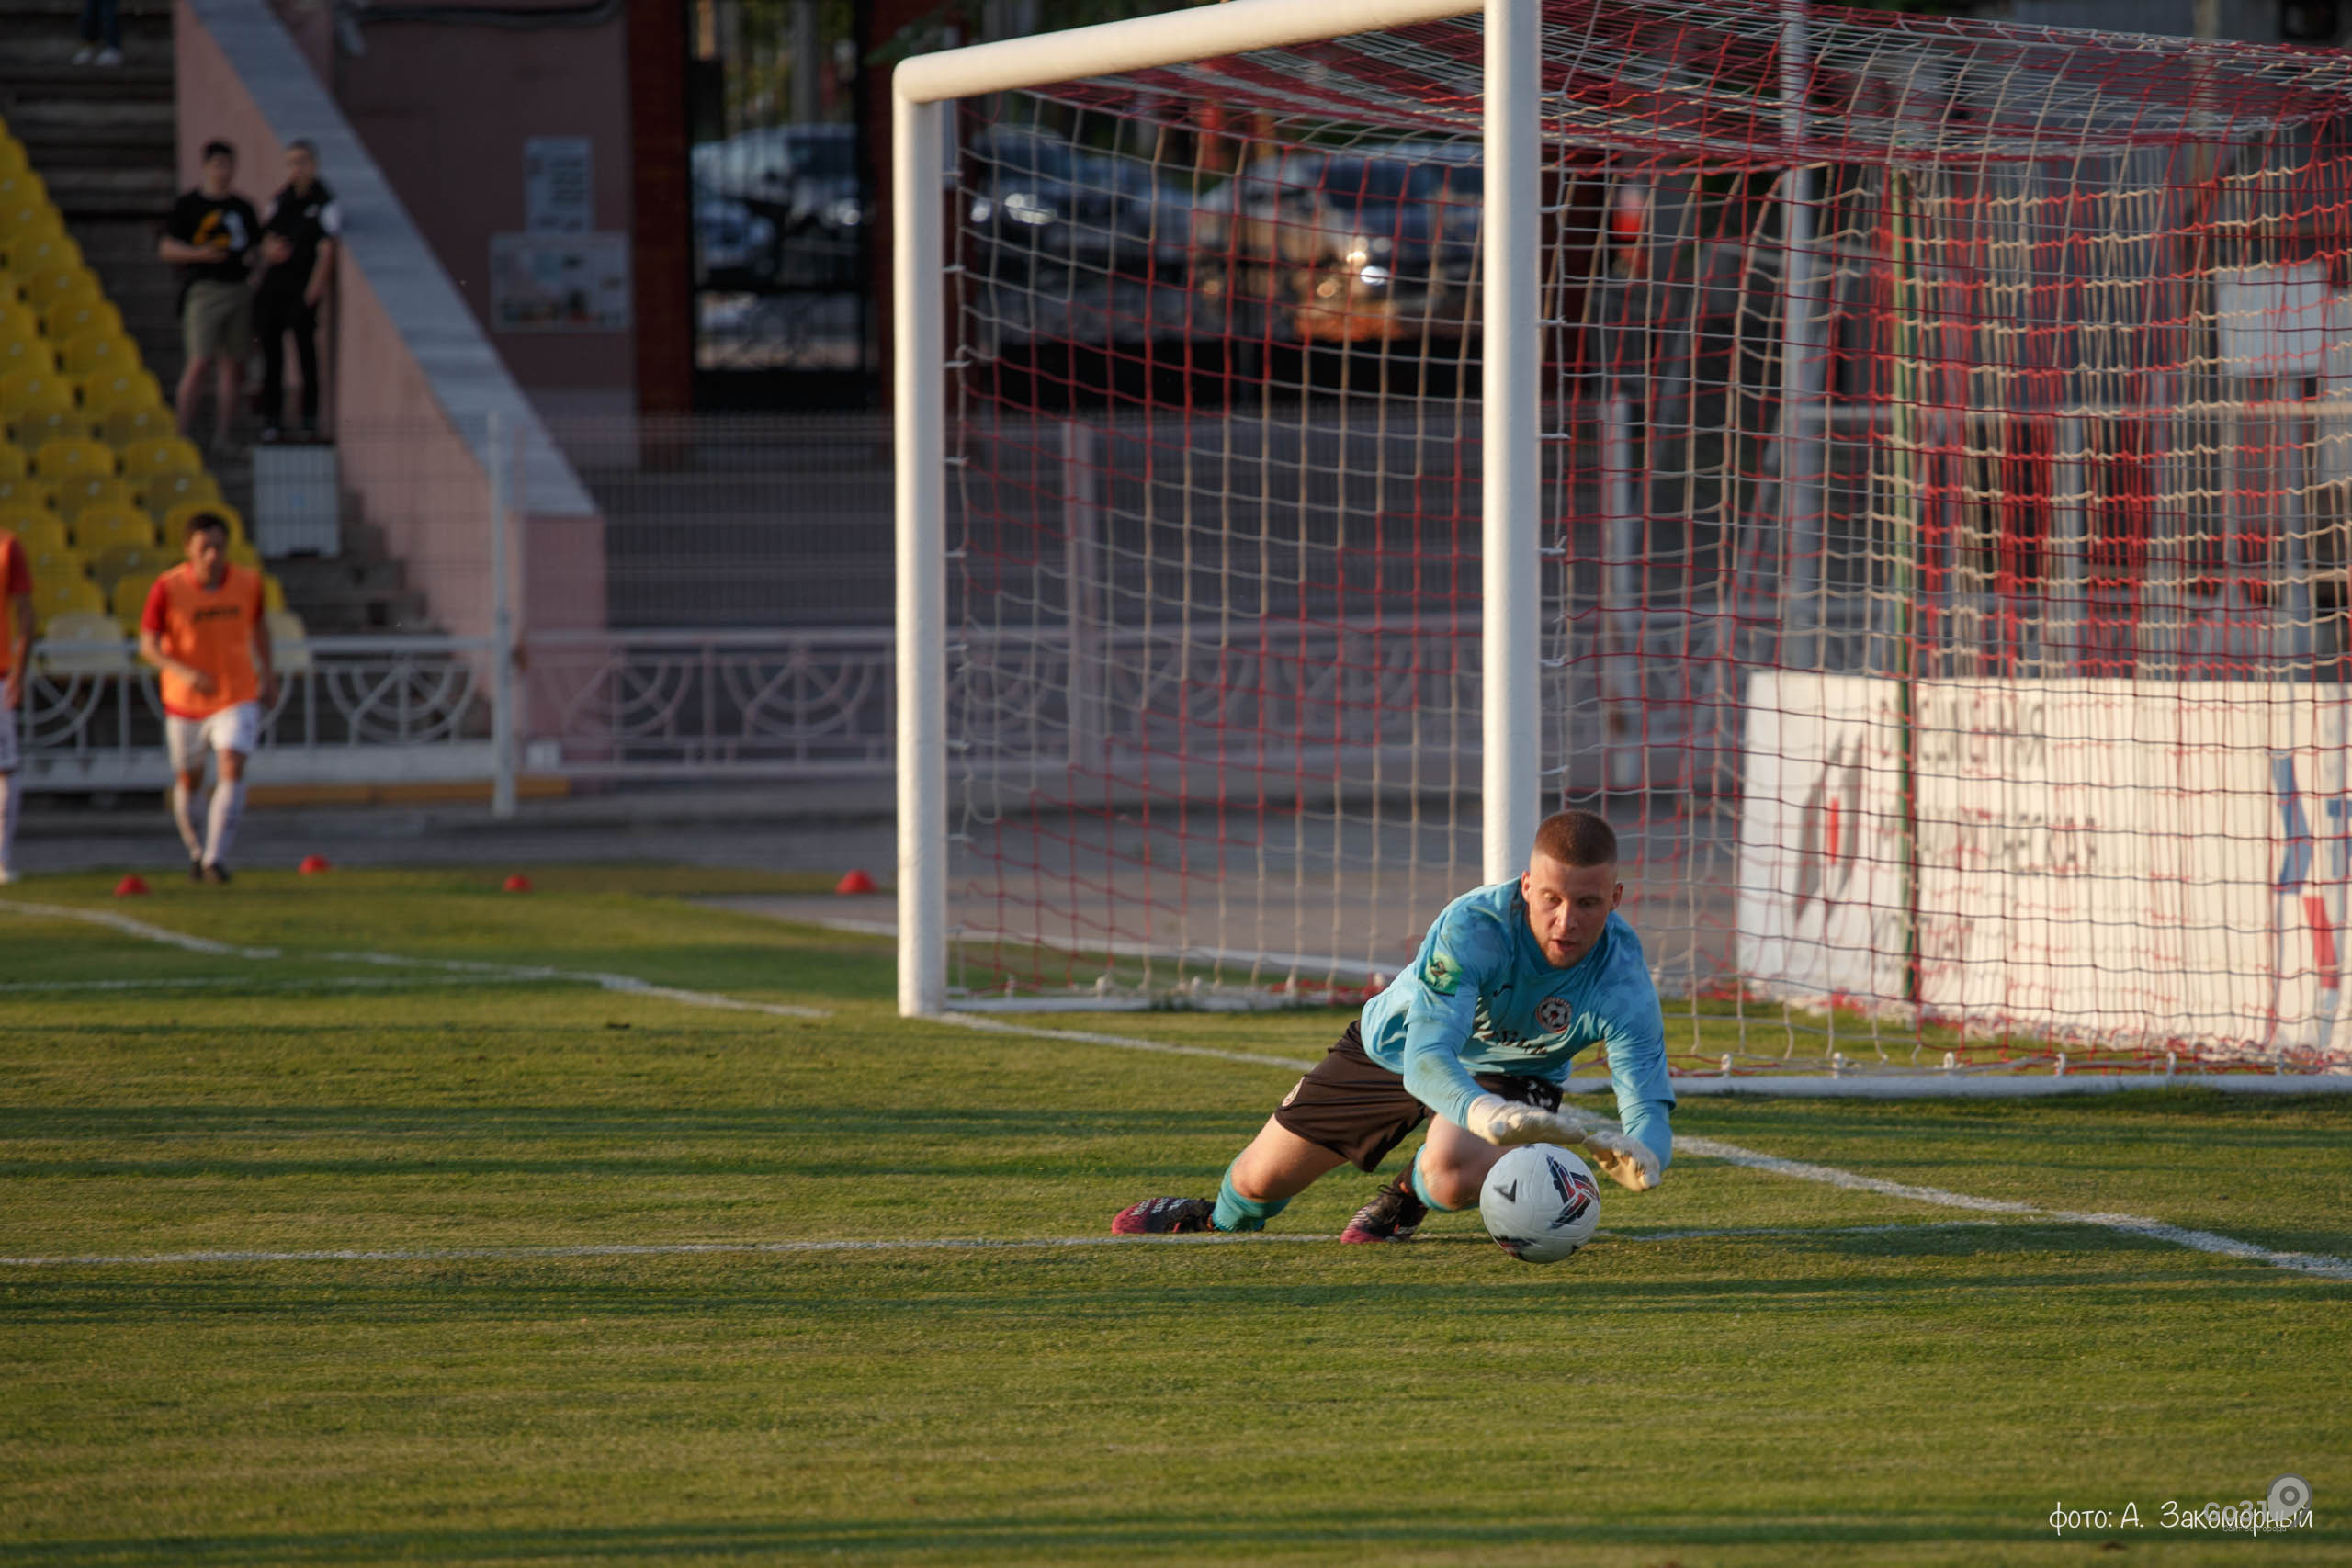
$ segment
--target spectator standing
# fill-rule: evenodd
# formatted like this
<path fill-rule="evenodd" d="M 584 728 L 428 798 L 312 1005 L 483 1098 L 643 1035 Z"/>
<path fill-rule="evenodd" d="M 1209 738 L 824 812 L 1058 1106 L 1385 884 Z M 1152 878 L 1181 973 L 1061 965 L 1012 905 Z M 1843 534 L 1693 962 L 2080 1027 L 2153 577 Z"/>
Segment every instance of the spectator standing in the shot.
<path fill-rule="evenodd" d="M 0 527 L 0 886 L 14 882 L 12 850 L 20 798 L 15 777 L 20 757 L 16 718 L 29 675 L 29 658 L 33 626 L 32 581 L 26 550 L 14 532 Z"/>
<path fill-rule="evenodd" d="M 254 295 L 254 328 L 260 338 L 264 368 L 260 407 L 264 441 L 276 440 L 285 425 L 284 378 L 286 339 L 291 334 L 301 377 L 301 432 L 307 438 L 317 435 L 321 385 L 316 340 L 319 309 L 332 276 L 342 219 L 333 191 L 319 179 L 315 145 L 304 139 L 290 143 L 286 157 L 287 185 L 271 200 L 264 220 L 263 254 L 266 267 Z"/>
<path fill-rule="evenodd" d="M 261 224 L 251 204 L 234 193 L 235 152 L 228 142 L 214 140 L 203 148 L 201 183 L 174 204 L 159 250 L 163 259 L 179 265 L 182 276 L 181 315 L 187 365 L 175 394 L 178 423 L 182 435 L 192 435 L 197 403 L 208 367 L 215 376 L 215 451 L 226 450 L 251 337 L 252 299 L 248 279 L 251 260 L 261 238 Z"/>
<path fill-rule="evenodd" d="M 75 65 L 93 64 L 103 67 L 117 67 L 123 63 L 119 13 L 119 0 L 83 0 L 80 16 L 81 46 L 71 58 Z"/>

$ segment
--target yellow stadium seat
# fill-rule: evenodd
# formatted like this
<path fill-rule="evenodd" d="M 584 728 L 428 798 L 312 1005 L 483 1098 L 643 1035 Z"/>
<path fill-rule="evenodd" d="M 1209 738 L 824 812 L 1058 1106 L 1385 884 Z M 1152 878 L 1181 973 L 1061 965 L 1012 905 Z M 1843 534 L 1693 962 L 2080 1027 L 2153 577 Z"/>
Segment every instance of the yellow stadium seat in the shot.
<path fill-rule="evenodd" d="M 19 412 L 10 417 L 8 423 L 11 439 L 21 448 L 37 453 L 40 447 L 52 441 L 87 441 L 95 434 L 87 420 L 77 411 L 68 408 Z"/>
<path fill-rule="evenodd" d="M 89 576 L 88 565 L 79 552 L 64 546 L 28 547 L 26 551 L 31 574 L 36 583 L 48 579 L 82 579 Z"/>
<path fill-rule="evenodd" d="M 144 607 L 154 580 L 154 575 L 129 576 L 116 581 L 108 591 L 108 605 L 114 616 L 124 625 L 138 626 L 141 620 Z"/>
<path fill-rule="evenodd" d="M 209 475 L 171 472 L 149 477 L 141 485 L 142 504 L 160 518 L 167 519 L 177 508 L 192 502 L 217 503 L 222 499 L 216 481 Z"/>
<path fill-rule="evenodd" d="M 54 372 L 28 367 L 0 373 L 0 414 L 13 419 L 17 413 L 58 408 L 69 412 L 75 408 L 72 386 Z"/>
<path fill-rule="evenodd" d="M 0 271 L 0 341 L 26 340 L 39 342 L 43 340 L 43 325 L 38 314 L 21 302 L 14 292 L 16 285 L 13 276 Z"/>
<path fill-rule="evenodd" d="M 90 419 L 102 423 L 116 411 L 133 409 L 161 409 L 164 406 L 160 387 L 151 372 L 141 368 L 97 372 L 82 378 L 82 410 Z M 176 424 L 164 434 L 175 434 Z"/>
<path fill-rule="evenodd" d="M 19 479 L 26 477 L 29 470 L 28 457 L 21 449 L 9 445 L 0 445 L 0 478 Z"/>
<path fill-rule="evenodd" d="M 121 334 L 124 329 L 119 310 L 110 299 L 99 298 L 67 301 L 53 305 L 46 314 L 45 324 L 49 335 L 56 341 L 67 342 L 86 333 L 100 332 Z"/>
<path fill-rule="evenodd" d="M 275 576 L 265 571 L 261 576 L 266 611 L 282 612 L 287 610 L 287 601 L 282 586 Z"/>
<path fill-rule="evenodd" d="M 55 353 L 45 340 L 36 337 L 15 337 L 0 336 L 0 372 L 27 370 L 53 375 L 58 369 Z"/>
<path fill-rule="evenodd" d="M 201 473 L 204 468 L 202 454 L 190 441 L 175 436 L 136 443 L 122 449 L 119 455 L 120 470 L 126 478 L 142 479 L 171 472 Z"/>
<path fill-rule="evenodd" d="M 56 487 L 49 481 L 34 478 L 14 479 L 0 476 L 0 512 L 35 513 L 56 516 Z"/>
<path fill-rule="evenodd" d="M 308 645 L 307 629 L 300 618 L 288 609 L 265 610 L 265 619 L 270 637 L 273 667 L 280 676 L 292 676 L 306 673 L 313 668 L 312 655 Z"/>
<path fill-rule="evenodd" d="M 97 506 L 134 512 L 141 511 L 136 490 L 130 482 L 94 474 L 87 474 L 52 482 L 53 505 L 58 513 L 72 525 L 83 511 Z"/>
<path fill-rule="evenodd" d="M 40 257 L 39 270 L 29 270 L 20 264 L 13 267 L 22 280 L 26 300 L 46 315 L 66 302 L 104 297 L 103 288 L 96 277 L 78 264 L 78 256 L 73 265 L 62 265 L 58 255 L 44 249 Z"/>
<path fill-rule="evenodd" d="M 77 243 L 62 230 L 22 231 L 8 243 L 9 270 L 17 276 L 24 300 L 46 316 L 48 301 L 94 290 L 101 298 L 105 293 L 85 267 Z M 82 287 L 86 279 L 91 288 Z"/>
<path fill-rule="evenodd" d="M 37 578 L 34 584 L 34 617 L 37 627 L 45 625 L 54 615 L 77 612 L 103 614 L 106 608 L 105 597 L 96 583 L 85 577 L 59 576 L 54 578 Z"/>
<path fill-rule="evenodd" d="M 46 617 L 35 615 L 43 642 L 35 649 L 36 659 L 51 676 L 114 676 L 137 668 L 123 626 L 105 613 L 102 599 L 94 584 L 85 584 L 91 604 L 61 610 Z"/>
<path fill-rule="evenodd" d="M 0 529 L 15 534 L 28 552 L 67 549 L 71 547 L 63 520 L 51 513 L 20 508 L 0 509 Z"/>
<path fill-rule="evenodd" d="M 173 558 L 158 547 L 118 546 L 89 560 L 89 574 L 107 587 L 128 577 L 138 577 L 150 581 L 175 563 Z"/>
<path fill-rule="evenodd" d="M 4 131 L 0 131 L 0 177 L 22 173 L 29 167 L 28 159 L 20 142 Z"/>
<path fill-rule="evenodd" d="M 0 265 L 12 274 L 28 270 L 16 260 L 20 254 L 30 254 L 44 242 L 52 240 L 62 232 L 62 221 L 51 206 L 20 196 L 0 195 Z"/>
<path fill-rule="evenodd" d="M 137 344 L 119 333 L 86 329 L 73 337 L 62 337 L 55 332 L 56 322 L 50 322 L 51 341 L 62 343 L 58 354 L 62 367 L 71 376 L 85 378 L 105 372 L 142 367 Z"/>
<path fill-rule="evenodd" d="M 145 513 L 119 502 L 84 507 L 72 520 L 72 533 L 76 546 L 85 555 L 94 558 L 107 551 L 120 547 L 158 548 L 159 542 L 154 525 Z"/>
<path fill-rule="evenodd" d="M 118 472 L 118 461 L 113 449 L 99 442 L 85 439 L 51 439 L 35 448 L 34 469 L 40 477 L 61 480 L 86 475 L 111 478 Z"/>
<path fill-rule="evenodd" d="M 103 413 L 99 437 L 119 449 L 135 444 L 176 435 L 176 415 L 159 405 L 142 404 L 107 408 Z"/>
<path fill-rule="evenodd" d="M 54 217 L 57 212 L 44 182 L 28 163 L 21 168 L 0 175 L 0 200 L 12 205 L 20 203 L 31 206 Z"/>

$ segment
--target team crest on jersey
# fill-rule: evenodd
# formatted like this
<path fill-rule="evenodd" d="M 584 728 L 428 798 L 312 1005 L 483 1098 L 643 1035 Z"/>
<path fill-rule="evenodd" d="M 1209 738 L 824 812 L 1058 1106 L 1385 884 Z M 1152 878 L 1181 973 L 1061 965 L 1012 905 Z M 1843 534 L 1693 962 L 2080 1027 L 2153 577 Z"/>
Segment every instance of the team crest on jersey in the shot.
<path fill-rule="evenodd" d="M 1538 1022 L 1545 1031 L 1556 1032 L 1566 1028 L 1570 1020 L 1570 1009 L 1566 999 L 1556 997 L 1550 997 L 1542 1001 L 1536 1010 L 1535 1016 Z"/>
<path fill-rule="evenodd" d="M 1306 1080 L 1302 1077 L 1283 1099 L 1280 1104 L 1283 1109 L 1292 1105 L 1304 1087 Z"/>
<path fill-rule="evenodd" d="M 1451 996 L 1456 992 L 1462 973 L 1458 964 L 1447 953 L 1433 953 L 1424 968 L 1423 980 L 1429 989 L 1440 995 Z"/>

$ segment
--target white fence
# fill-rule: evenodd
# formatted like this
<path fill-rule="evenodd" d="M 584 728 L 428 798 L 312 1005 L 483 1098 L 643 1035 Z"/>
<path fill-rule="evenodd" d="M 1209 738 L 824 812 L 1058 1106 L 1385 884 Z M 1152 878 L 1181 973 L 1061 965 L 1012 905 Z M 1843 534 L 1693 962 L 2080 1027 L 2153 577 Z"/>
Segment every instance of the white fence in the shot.
<path fill-rule="evenodd" d="M 524 641 L 516 650 L 514 732 L 521 772 L 572 777 L 882 777 L 889 773 L 889 640 L 888 632 L 633 631 L 560 634 Z M 280 649 L 281 691 L 266 724 L 253 774 L 257 783 L 338 784 L 492 781 L 500 766 L 492 738 L 494 645 L 489 638 L 416 636 L 316 637 Z M 26 753 L 21 778 L 35 791 L 102 793 L 158 788 L 167 775 L 154 672 L 138 661 L 134 643 L 40 643 L 18 725 Z"/>

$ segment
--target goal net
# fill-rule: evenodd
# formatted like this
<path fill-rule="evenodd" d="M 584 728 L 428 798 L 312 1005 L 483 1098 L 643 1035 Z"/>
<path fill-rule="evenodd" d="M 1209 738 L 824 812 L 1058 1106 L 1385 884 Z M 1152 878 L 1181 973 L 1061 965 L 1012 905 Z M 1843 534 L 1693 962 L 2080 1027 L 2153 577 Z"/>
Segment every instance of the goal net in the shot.
<path fill-rule="evenodd" d="M 2335 55 L 1764 4 L 1550 0 L 1542 51 L 1540 648 L 1542 803 L 1603 812 L 1625 846 L 1625 908 L 1657 976 L 1678 1071 L 2143 1062 L 2342 1063 L 2347 878 L 2346 578 L 2352 399 L 2352 67 Z M 1447 899 L 1481 881 L 1482 287 L 1481 28 L 1476 17 L 964 99 L 954 107 L 945 297 L 950 996 L 1032 1006 L 1347 999 L 1385 982 Z"/>

